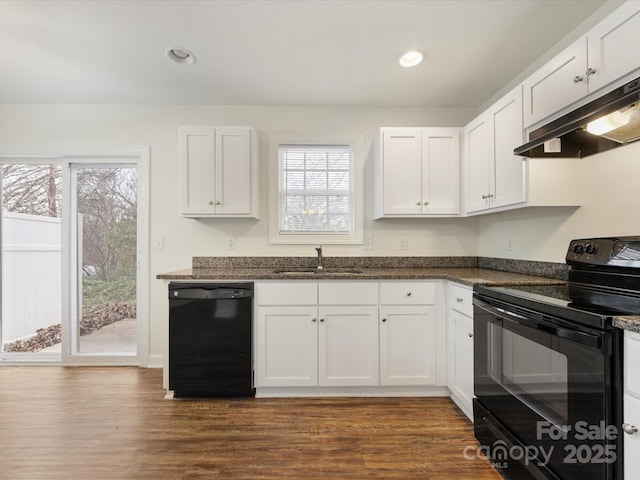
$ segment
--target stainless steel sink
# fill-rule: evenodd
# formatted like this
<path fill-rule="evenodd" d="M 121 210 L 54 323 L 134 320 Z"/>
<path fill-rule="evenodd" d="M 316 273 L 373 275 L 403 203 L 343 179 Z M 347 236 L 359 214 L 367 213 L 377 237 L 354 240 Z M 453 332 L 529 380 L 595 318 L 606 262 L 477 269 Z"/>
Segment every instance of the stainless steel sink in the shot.
<path fill-rule="evenodd" d="M 272 273 L 283 275 L 315 275 L 319 276 L 324 275 L 349 275 L 360 274 L 365 273 L 359 269 L 326 268 L 321 270 L 311 269 L 284 269 L 276 270 Z"/>

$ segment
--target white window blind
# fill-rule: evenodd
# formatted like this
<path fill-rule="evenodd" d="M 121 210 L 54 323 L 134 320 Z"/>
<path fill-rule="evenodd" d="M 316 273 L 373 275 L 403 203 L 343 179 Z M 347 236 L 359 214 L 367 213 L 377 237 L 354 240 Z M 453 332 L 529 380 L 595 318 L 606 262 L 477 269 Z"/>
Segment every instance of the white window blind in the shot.
<path fill-rule="evenodd" d="M 354 159 L 353 149 L 350 145 L 279 145 L 280 200 L 280 233 L 313 233 L 352 234 L 354 221 L 353 182 Z"/>

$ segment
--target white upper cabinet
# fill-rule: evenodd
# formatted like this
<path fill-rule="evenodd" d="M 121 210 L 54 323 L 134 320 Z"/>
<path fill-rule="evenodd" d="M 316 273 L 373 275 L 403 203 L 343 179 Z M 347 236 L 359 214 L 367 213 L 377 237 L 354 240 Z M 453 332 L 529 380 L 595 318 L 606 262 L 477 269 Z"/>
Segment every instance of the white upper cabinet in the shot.
<path fill-rule="evenodd" d="M 587 68 L 587 40 L 585 36 L 577 41 L 533 74 L 523 82 L 524 94 L 524 125 L 528 127 L 557 111 L 577 101 L 588 94 L 587 85 L 588 81 L 585 75 Z"/>
<path fill-rule="evenodd" d="M 376 190 L 375 218 L 391 217 L 456 216 L 460 214 L 459 189 L 460 141 L 459 128 L 381 128 L 379 143 L 379 149 L 376 159 Z"/>
<path fill-rule="evenodd" d="M 640 1 L 628 1 L 587 33 L 524 81 L 524 126 L 529 127 L 535 124 L 632 72 L 640 67 L 640 50 L 633 47 L 637 42 L 637 33 L 640 29 Z"/>
<path fill-rule="evenodd" d="M 184 126 L 179 129 L 181 180 L 181 215 L 191 217 L 258 217 L 258 144 L 256 132 L 250 127 L 230 127 Z"/>
<path fill-rule="evenodd" d="M 522 105 L 522 93 L 520 85 L 466 126 L 464 130 L 465 138 L 464 158 L 465 164 L 465 212 L 469 214 L 515 205 L 526 201 L 525 184 L 526 172 L 524 160 L 520 157 L 514 156 L 512 151 L 523 142 Z"/>
<path fill-rule="evenodd" d="M 632 71 L 640 68 L 640 51 L 637 47 L 637 38 L 640 31 L 640 1 L 629 1 L 624 4 L 590 31 L 588 35 L 588 54 L 589 82 L 589 90 L 594 91 L 601 88 Z"/>

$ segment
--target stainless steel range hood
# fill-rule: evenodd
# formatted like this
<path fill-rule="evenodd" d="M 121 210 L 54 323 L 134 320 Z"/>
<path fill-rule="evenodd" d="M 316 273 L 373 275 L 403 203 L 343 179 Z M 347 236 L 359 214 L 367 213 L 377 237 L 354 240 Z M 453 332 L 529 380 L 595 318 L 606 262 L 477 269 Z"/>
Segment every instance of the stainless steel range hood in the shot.
<path fill-rule="evenodd" d="M 515 149 L 513 154 L 530 157 L 584 157 L 630 143 L 640 139 L 640 77 L 634 80 L 531 132 L 529 136 L 529 142 Z"/>

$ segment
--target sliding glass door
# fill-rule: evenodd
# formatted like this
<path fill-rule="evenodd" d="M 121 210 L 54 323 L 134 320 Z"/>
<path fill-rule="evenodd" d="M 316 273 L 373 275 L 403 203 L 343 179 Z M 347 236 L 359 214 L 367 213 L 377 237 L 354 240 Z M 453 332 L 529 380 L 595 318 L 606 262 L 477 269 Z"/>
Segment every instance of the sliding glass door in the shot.
<path fill-rule="evenodd" d="M 136 294 L 137 278 L 137 172 L 134 165 L 94 165 L 72 164 L 71 169 L 71 244 L 72 248 L 71 265 L 72 297 L 70 334 L 70 354 L 136 356 L 137 308 Z"/>
<path fill-rule="evenodd" d="M 33 362 L 56 361 L 66 364 L 145 364 L 148 357 L 148 186 L 148 152 L 142 149 L 114 155 L 84 156 L 12 156 L 0 154 L 1 179 L 0 254 L 0 361 Z"/>

